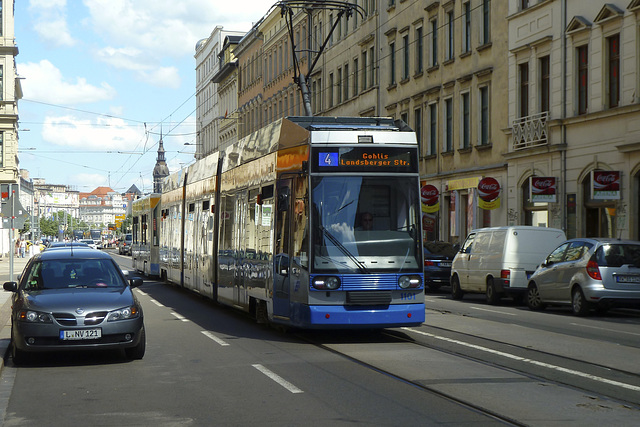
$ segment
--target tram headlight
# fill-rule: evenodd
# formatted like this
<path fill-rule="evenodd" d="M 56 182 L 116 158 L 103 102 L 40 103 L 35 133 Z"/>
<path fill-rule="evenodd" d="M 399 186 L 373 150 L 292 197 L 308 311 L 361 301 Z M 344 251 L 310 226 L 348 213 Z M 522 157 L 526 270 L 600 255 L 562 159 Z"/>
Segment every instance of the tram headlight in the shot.
<path fill-rule="evenodd" d="M 340 278 L 333 276 L 318 276 L 313 279 L 312 285 L 315 289 L 322 290 L 334 290 L 340 288 Z"/>
<path fill-rule="evenodd" d="M 405 276 L 400 276 L 398 283 L 399 287 L 402 289 L 416 288 L 420 287 L 421 283 L 421 279 L 420 276 L 416 275 L 403 275 Z"/>

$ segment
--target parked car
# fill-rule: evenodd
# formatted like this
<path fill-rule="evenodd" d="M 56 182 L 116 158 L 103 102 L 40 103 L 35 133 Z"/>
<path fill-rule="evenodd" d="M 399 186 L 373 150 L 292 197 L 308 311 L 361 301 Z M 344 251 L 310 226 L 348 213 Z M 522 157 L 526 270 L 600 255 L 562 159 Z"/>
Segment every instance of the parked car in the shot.
<path fill-rule="evenodd" d="M 505 227 L 494 227 L 472 230 L 467 237 L 461 249 L 456 255 L 452 263 L 451 290 L 453 299 L 461 299 L 465 293 L 485 293 L 488 304 L 495 304 L 504 296 L 510 296 L 517 302 L 521 302 L 525 297 L 529 278 L 551 250 L 567 238 L 561 229 L 531 226 L 507 226 Z"/>
<path fill-rule="evenodd" d="M 126 233 L 120 240 L 118 244 L 118 253 L 121 255 L 131 255 L 132 235 L 131 233 Z"/>
<path fill-rule="evenodd" d="M 94 240 L 90 239 L 82 239 L 77 242 L 82 243 L 83 243 L 87 244 L 90 248 L 95 249 L 97 249 L 98 248 Z"/>
<path fill-rule="evenodd" d="M 532 276 L 528 284 L 527 304 L 531 310 L 540 310 L 552 304 L 570 305 L 573 313 L 580 316 L 588 314 L 591 308 L 597 308 L 604 311 L 614 305 L 629 304 L 640 306 L 640 242 L 625 240 L 588 238 L 578 238 L 566 241 L 550 253 Z"/>
<path fill-rule="evenodd" d="M 425 242 L 423 247 L 424 253 L 424 273 L 425 289 L 438 290 L 441 286 L 450 284 L 451 269 L 452 261 L 460 246 L 447 242 L 439 241 Z"/>
<path fill-rule="evenodd" d="M 106 253 L 88 248 L 78 247 L 45 251 L 32 257 L 26 266 L 19 282 L 4 282 L 4 290 L 12 292 L 11 334 L 12 338 L 11 353 L 15 364 L 20 364 L 31 352 L 110 349 L 123 349 L 129 359 L 140 359 L 144 356 L 146 344 L 142 307 L 131 289 L 142 284 L 142 278 L 126 278 L 111 256 Z"/>

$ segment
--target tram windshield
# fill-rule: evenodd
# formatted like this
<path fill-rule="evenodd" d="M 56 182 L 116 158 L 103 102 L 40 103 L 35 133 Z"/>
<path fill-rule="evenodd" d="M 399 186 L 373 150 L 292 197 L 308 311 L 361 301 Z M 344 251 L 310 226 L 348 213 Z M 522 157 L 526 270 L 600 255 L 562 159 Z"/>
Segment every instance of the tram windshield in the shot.
<path fill-rule="evenodd" d="M 312 216 L 313 237 L 312 248 L 312 267 L 315 272 L 364 273 L 371 272 L 398 272 L 417 271 L 421 270 L 420 259 L 419 199 L 415 177 L 387 177 L 324 176 L 312 178 L 312 188 L 311 197 L 313 209 Z"/>

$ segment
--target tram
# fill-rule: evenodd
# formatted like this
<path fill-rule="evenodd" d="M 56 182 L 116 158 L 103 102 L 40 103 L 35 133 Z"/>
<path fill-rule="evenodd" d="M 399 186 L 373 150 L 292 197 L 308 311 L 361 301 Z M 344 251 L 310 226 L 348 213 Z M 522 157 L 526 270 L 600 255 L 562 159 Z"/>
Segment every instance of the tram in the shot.
<path fill-rule="evenodd" d="M 248 311 L 259 321 L 301 328 L 376 328 L 420 325 L 425 318 L 420 216 L 418 150 L 415 133 L 402 122 L 385 118 L 286 117 L 270 124 L 223 151 L 214 153 L 165 179 L 157 210 L 159 275 L 162 279 L 199 293 L 218 302 Z"/>
<path fill-rule="evenodd" d="M 158 215 L 157 209 L 160 201 L 160 195 L 154 193 L 136 200 L 132 204 L 132 244 L 131 251 L 133 268 L 149 276 L 159 276 L 159 233 L 157 221 Z"/>

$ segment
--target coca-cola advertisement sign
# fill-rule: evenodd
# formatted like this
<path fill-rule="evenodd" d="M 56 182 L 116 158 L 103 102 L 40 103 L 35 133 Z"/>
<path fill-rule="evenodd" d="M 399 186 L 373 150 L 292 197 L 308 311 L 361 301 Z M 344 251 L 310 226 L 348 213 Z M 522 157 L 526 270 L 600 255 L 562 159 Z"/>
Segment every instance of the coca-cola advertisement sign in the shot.
<path fill-rule="evenodd" d="M 494 178 L 490 177 L 486 177 L 481 179 L 477 186 L 478 191 L 478 195 L 480 199 L 486 202 L 490 202 L 495 200 L 499 197 L 500 193 L 500 185 L 498 181 Z"/>
<path fill-rule="evenodd" d="M 539 202 L 556 203 L 556 177 L 537 177 L 535 176 L 530 178 L 530 201 L 533 203 Z"/>
<path fill-rule="evenodd" d="M 428 184 L 421 187 L 421 200 L 423 204 L 428 205 L 433 205 L 439 202 L 439 192 L 437 188 L 433 185 Z"/>
<path fill-rule="evenodd" d="M 591 171 L 591 193 L 592 199 L 601 200 L 616 200 L 620 199 L 620 178 L 621 176 L 620 171 Z"/>
<path fill-rule="evenodd" d="M 439 193 L 438 189 L 434 185 L 426 184 L 421 189 L 420 194 L 421 192 L 422 211 L 426 213 L 434 213 L 439 211 Z"/>

